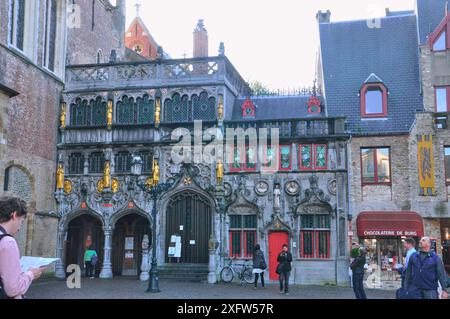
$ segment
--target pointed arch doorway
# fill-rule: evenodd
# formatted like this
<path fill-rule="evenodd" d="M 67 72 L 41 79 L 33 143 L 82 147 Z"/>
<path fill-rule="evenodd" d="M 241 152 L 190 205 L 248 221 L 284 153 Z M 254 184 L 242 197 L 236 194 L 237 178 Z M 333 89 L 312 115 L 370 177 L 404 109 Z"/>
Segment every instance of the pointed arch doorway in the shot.
<path fill-rule="evenodd" d="M 165 253 L 166 263 L 177 263 L 200 264 L 205 264 L 209 262 L 208 244 L 212 229 L 212 209 L 209 201 L 206 197 L 191 191 L 185 191 L 173 196 L 170 200 L 167 206 L 166 213 L 166 232 L 165 245 L 166 249 Z M 171 243 L 172 236 L 181 236 L 181 258 L 170 258 L 167 253 Z"/>

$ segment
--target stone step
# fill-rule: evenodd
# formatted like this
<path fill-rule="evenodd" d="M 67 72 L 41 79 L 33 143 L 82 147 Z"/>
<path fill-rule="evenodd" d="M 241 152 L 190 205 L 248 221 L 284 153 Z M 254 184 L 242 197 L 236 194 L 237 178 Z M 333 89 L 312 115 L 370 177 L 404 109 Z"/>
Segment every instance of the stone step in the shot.
<path fill-rule="evenodd" d="M 182 281 L 199 282 L 207 280 L 208 272 L 208 264 L 165 264 L 158 267 L 159 273 L 159 277 L 163 279 L 175 280 Z"/>

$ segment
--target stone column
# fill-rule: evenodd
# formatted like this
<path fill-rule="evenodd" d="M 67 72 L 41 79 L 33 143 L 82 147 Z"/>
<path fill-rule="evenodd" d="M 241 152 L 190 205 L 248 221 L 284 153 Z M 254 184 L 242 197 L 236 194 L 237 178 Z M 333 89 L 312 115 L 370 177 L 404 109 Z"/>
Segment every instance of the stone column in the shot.
<path fill-rule="evenodd" d="M 56 278 L 63 279 L 66 277 L 65 265 L 64 260 L 64 242 L 66 231 L 63 226 L 58 227 L 57 237 L 56 258 L 60 259 L 56 262 L 55 275 Z"/>
<path fill-rule="evenodd" d="M 214 284 L 217 282 L 216 267 L 216 250 L 217 242 L 213 234 L 211 237 L 209 241 L 209 263 L 208 272 L 209 270 L 208 277 L 208 283 L 210 284 Z"/>
<path fill-rule="evenodd" d="M 112 227 L 108 226 L 107 226 L 105 227 L 104 228 L 104 237 L 105 235 L 104 244 L 104 252 L 103 265 L 100 274 L 100 278 L 103 279 L 109 279 L 113 278 L 112 267 L 111 257 L 112 243 L 112 231 L 113 231 Z"/>

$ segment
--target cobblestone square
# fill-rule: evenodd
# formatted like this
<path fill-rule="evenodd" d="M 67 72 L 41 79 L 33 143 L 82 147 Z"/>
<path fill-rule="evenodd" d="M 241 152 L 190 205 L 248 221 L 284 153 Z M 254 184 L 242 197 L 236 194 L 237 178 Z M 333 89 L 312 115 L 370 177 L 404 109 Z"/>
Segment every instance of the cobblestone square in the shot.
<path fill-rule="evenodd" d="M 68 289 L 65 280 L 49 279 L 34 283 L 26 296 L 30 299 L 178 299 L 242 299 L 246 300 L 255 299 L 334 299 L 355 299 L 352 289 L 347 287 L 325 286 L 291 286 L 289 297 L 278 293 L 278 285 L 272 283 L 261 289 L 254 290 L 252 285 L 226 284 L 218 284 L 212 285 L 205 283 L 182 282 L 169 280 L 160 280 L 159 286 L 162 293 L 154 294 L 145 293 L 148 283 L 139 281 L 135 278 L 122 277 L 110 280 L 88 279 L 82 279 L 82 289 Z M 395 291 L 367 290 L 368 299 L 394 299 Z"/>

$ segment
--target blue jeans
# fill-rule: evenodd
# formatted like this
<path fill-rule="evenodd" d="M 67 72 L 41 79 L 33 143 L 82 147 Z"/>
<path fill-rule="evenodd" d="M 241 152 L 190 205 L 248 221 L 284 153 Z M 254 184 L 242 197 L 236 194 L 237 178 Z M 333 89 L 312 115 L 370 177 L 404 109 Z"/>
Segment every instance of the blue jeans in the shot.
<path fill-rule="evenodd" d="M 353 273 L 353 279 L 352 277 L 353 283 L 353 288 L 355 295 L 356 299 L 367 299 L 367 297 L 364 290 L 364 283 L 363 285 L 364 274 L 357 274 Z"/>

